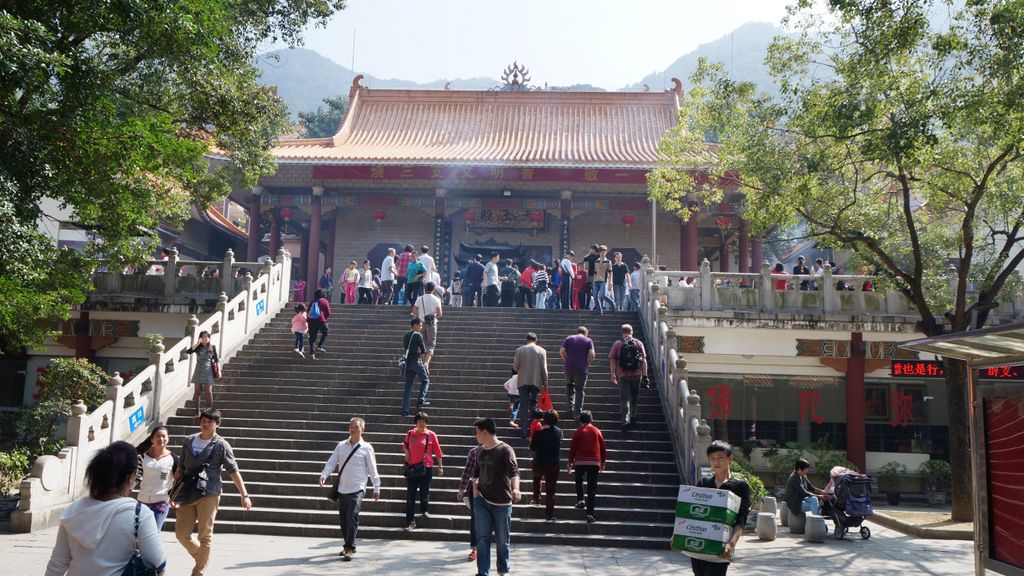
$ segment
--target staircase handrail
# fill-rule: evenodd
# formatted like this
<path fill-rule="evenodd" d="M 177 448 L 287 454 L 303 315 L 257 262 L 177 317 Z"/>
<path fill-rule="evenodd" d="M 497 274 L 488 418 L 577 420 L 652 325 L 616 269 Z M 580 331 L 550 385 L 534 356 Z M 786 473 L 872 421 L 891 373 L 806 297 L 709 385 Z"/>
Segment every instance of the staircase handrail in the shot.
<path fill-rule="evenodd" d="M 710 441 L 710 429 L 701 417 L 700 399 L 689 387 L 685 359 L 679 354 L 676 334 L 661 318 L 665 309 L 660 297 L 663 291 L 659 278 L 665 275 L 653 270 L 647 257 L 641 262 L 640 307 L 641 321 L 651 349 L 651 365 L 662 406 L 667 418 L 679 476 L 682 483 L 691 484 L 697 480 L 701 467 L 707 466 L 706 448 Z"/>
<path fill-rule="evenodd" d="M 260 272 L 254 281 L 250 273 L 240 278 L 238 294 L 229 300 L 224 292 L 220 294 L 217 311 L 200 321 L 194 314 L 188 319 L 185 335 L 166 350 L 162 341 L 154 343 L 150 351 L 150 364 L 126 383 L 116 371 L 108 383 L 107 399 L 90 413 L 80 400 L 74 405 L 66 426 L 65 447 L 56 455 L 45 455 L 36 459 L 29 474 L 20 484 L 20 502 L 11 519 L 11 532 L 29 532 L 55 525 L 64 509 L 84 492 L 84 471 L 94 453 L 115 441 L 124 440 L 137 445 L 144 440 L 153 424 L 164 421 L 188 400 L 196 358 L 186 352 L 197 343 L 199 333 L 205 330 L 211 332 L 211 340 L 217 347 L 222 362 L 227 362 L 255 335 L 262 326 L 288 303 L 290 294 L 291 257 L 286 250 L 280 249 L 275 262 L 240 263 Z M 226 269 L 236 264 L 229 250 L 224 262 Z"/>

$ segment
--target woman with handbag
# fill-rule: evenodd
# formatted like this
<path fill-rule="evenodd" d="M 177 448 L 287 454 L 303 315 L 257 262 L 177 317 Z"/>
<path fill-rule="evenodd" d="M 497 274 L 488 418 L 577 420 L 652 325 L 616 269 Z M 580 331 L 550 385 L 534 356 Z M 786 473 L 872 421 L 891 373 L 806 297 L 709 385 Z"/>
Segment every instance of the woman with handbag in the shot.
<path fill-rule="evenodd" d="M 169 441 L 168 428 L 162 424 L 153 428 L 149 437 L 140 449 L 139 460 L 140 481 L 137 499 L 153 512 L 158 532 L 161 530 L 170 510 L 169 492 L 173 484 L 179 461 L 178 456 L 166 448 Z"/>
<path fill-rule="evenodd" d="M 421 517 L 429 518 L 428 508 L 430 483 L 435 469 L 433 458 L 437 458 L 437 475 L 443 475 L 442 459 L 443 455 L 437 436 L 434 432 L 427 429 L 428 415 L 423 412 L 417 412 L 414 417 L 415 428 L 406 433 L 402 446 L 405 457 L 403 473 L 407 481 L 406 520 L 406 531 L 411 531 L 417 527 L 414 516 L 417 492 L 419 492 Z"/>
<path fill-rule="evenodd" d="M 136 448 L 127 442 L 118 441 L 98 451 L 89 463 L 85 473 L 89 494 L 72 503 L 62 514 L 56 542 L 44 576 L 91 576 L 148 575 L 162 574 L 166 564 L 166 556 L 151 510 L 130 496 L 135 482 L 138 461 Z"/>
<path fill-rule="evenodd" d="M 200 332 L 197 344 L 193 347 L 186 350 L 187 354 L 196 354 L 196 366 L 191 379 L 195 389 L 193 401 L 195 406 L 195 418 L 199 418 L 202 411 L 200 404 L 200 394 L 201 388 L 205 393 L 207 408 L 213 408 L 213 388 L 214 380 L 220 378 L 220 371 L 219 358 L 216 348 L 210 341 L 210 333 L 204 330 Z"/>

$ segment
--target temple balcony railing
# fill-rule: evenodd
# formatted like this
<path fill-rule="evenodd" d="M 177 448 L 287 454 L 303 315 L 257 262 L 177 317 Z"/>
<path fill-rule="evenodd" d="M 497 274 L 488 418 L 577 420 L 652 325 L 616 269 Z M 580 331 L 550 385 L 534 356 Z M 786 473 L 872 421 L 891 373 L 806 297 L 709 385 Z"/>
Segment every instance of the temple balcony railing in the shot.
<path fill-rule="evenodd" d="M 151 260 L 137 268 L 115 269 L 102 260 L 91 276 L 94 289 L 92 296 L 120 295 L 166 299 L 183 298 L 206 298 L 216 300 L 220 293 L 233 294 L 241 290 L 244 284 L 266 273 L 272 261 L 268 259 L 261 262 L 236 262 L 232 249 L 228 249 L 221 261 L 201 261 L 180 259 L 177 249 L 171 249 L 170 254 L 166 260 Z"/>
<path fill-rule="evenodd" d="M 760 273 L 712 272 L 708 261 L 704 259 L 698 271 L 652 271 L 646 274 L 647 281 L 659 286 L 658 298 L 665 309 L 676 311 L 792 314 L 801 316 L 838 317 L 892 317 L 914 322 L 920 315 L 908 297 L 898 292 L 863 291 L 864 284 L 874 280 L 871 276 L 833 274 L 830 266 L 826 264 L 820 275 L 795 275 L 787 273 L 773 273 L 767 262 L 763 264 Z M 992 323 L 1001 323 L 1020 319 L 1024 314 L 1024 292 L 1001 300 L 990 314 Z M 692 280 L 692 286 L 680 287 L 678 283 L 681 278 Z M 839 289 L 840 283 L 852 289 Z M 955 287 L 955 279 L 951 279 L 951 289 Z"/>
<path fill-rule="evenodd" d="M 80 400 L 74 407 L 67 422 L 64 447 L 58 455 L 43 455 L 34 462 L 30 474 L 21 482 L 18 508 L 11 516 L 11 531 L 28 532 L 55 525 L 64 509 L 83 493 L 85 468 L 96 451 L 116 441 L 122 440 L 137 445 L 145 439 L 151 426 L 157 422 L 163 422 L 193 396 L 192 375 L 196 366 L 196 357 L 185 352 L 197 343 L 201 332 L 208 331 L 223 363 L 227 362 L 272 318 L 289 303 L 291 258 L 283 248 L 277 255 L 277 263 L 268 261 L 261 264 L 256 278 L 247 275 L 237 280 L 239 287 L 231 299 L 222 291 L 216 298 L 216 311 L 201 319 L 194 314 L 188 319 L 184 337 L 170 343 L 156 342 L 150 350 L 150 364 L 126 383 L 116 372 L 108 383 L 107 400 L 90 412 Z M 177 264 L 170 260 L 157 262 L 173 271 Z M 225 270 L 234 269 L 233 256 L 230 265 L 225 257 Z M 177 285 L 172 279 L 166 286 Z"/>

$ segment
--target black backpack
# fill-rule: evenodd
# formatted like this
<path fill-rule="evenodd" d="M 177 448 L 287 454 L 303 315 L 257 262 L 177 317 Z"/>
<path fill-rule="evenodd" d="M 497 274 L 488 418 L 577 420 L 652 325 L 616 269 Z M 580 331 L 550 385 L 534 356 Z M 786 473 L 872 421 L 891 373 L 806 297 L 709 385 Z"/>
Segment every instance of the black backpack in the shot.
<path fill-rule="evenodd" d="M 642 355 L 639 343 L 635 338 L 629 337 L 624 339 L 618 357 L 618 366 L 625 370 L 636 370 L 640 368 Z"/>

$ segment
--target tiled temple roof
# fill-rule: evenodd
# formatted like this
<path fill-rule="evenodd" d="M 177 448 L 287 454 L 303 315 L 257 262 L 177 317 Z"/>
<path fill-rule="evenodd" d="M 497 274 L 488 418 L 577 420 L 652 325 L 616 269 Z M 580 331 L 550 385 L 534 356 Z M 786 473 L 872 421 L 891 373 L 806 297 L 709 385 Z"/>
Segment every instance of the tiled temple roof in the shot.
<path fill-rule="evenodd" d="M 657 93 L 634 93 L 531 91 L 512 92 L 484 91 L 370 89 L 357 85 L 359 78 L 353 84 L 349 107 L 337 134 L 331 138 L 281 140 L 271 153 L 281 162 L 314 162 L 320 164 L 361 164 L 530 166 L 616 168 L 651 168 L 656 165 L 658 139 L 676 123 L 680 90 Z"/>

